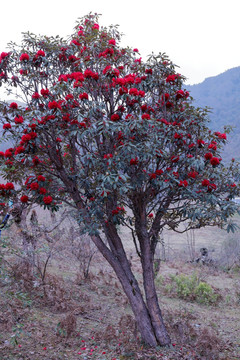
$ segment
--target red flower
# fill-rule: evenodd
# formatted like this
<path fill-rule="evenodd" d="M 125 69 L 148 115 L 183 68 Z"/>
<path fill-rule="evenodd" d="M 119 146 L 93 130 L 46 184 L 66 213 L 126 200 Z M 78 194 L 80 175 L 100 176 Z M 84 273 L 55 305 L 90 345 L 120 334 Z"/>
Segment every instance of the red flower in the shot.
<path fill-rule="evenodd" d="M 142 120 L 143 119 L 149 120 L 150 119 L 150 115 L 148 114 L 143 114 L 142 116 Z"/>
<path fill-rule="evenodd" d="M 32 96 L 33 99 L 39 99 L 40 97 L 39 93 L 37 92 L 35 92 Z"/>
<path fill-rule="evenodd" d="M 0 55 L 0 63 L 1 61 L 2 60 L 7 57 L 10 53 L 4 52 L 3 51 Z"/>
<path fill-rule="evenodd" d="M 61 107 L 59 103 L 55 101 L 50 102 L 48 104 L 48 108 L 51 109 L 58 109 L 56 108 L 61 109 Z"/>
<path fill-rule="evenodd" d="M 85 92 L 81 94 L 80 93 L 79 97 L 81 100 L 85 100 L 84 99 L 88 100 L 88 94 Z"/>
<path fill-rule="evenodd" d="M 23 203 L 27 203 L 29 199 L 30 198 L 26 195 L 22 195 L 24 196 L 21 196 L 20 201 Z"/>
<path fill-rule="evenodd" d="M 41 187 L 39 190 L 39 192 L 40 194 L 45 195 L 47 191 L 45 188 Z"/>
<path fill-rule="evenodd" d="M 32 182 L 30 186 L 31 190 L 37 190 L 39 188 L 39 184 L 37 182 L 33 182 L 33 184 Z"/>
<path fill-rule="evenodd" d="M 127 88 L 123 86 L 123 88 L 122 86 L 119 90 L 119 94 L 122 95 L 128 93 L 128 89 Z"/>
<path fill-rule="evenodd" d="M 139 93 L 138 89 L 134 88 L 132 88 L 129 90 L 129 94 L 132 95 L 136 96 L 140 94 Z"/>
<path fill-rule="evenodd" d="M 10 182 L 11 183 L 6 183 L 5 185 L 5 189 L 8 190 L 13 190 L 14 188 L 14 184 Z"/>
<path fill-rule="evenodd" d="M 35 55 L 45 57 L 45 52 L 42 50 L 38 50 L 37 54 Z"/>
<path fill-rule="evenodd" d="M 181 89 L 177 91 L 176 94 L 176 98 L 179 99 L 183 98 L 185 96 L 185 92 Z"/>
<path fill-rule="evenodd" d="M 120 118 L 121 117 L 117 114 L 113 114 L 112 116 L 111 114 L 111 121 L 118 121 Z"/>
<path fill-rule="evenodd" d="M 115 39 L 110 39 L 108 43 L 110 44 L 108 45 L 112 45 L 115 46 L 116 44 L 116 43 Z"/>
<path fill-rule="evenodd" d="M 131 159 L 130 161 L 130 165 L 137 165 L 139 160 L 138 160 L 137 156 L 135 159 Z"/>
<path fill-rule="evenodd" d="M 27 74 L 27 70 L 21 69 L 20 68 L 19 73 L 22 75 L 26 75 Z"/>
<path fill-rule="evenodd" d="M 40 175 L 37 177 L 37 181 L 42 182 L 44 182 L 45 181 L 45 177 L 41 175 Z"/>
<path fill-rule="evenodd" d="M 147 216 L 150 218 L 152 218 L 154 216 L 153 213 L 151 213 Z"/>
<path fill-rule="evenodd" d="M 209 186 L 210 182 L 209 180 L 205 179 L 202 181 L 202 186 Z"/>
<path fill-rule="evenodd" d="M 11 158 L 13 156 L 12 151 L 14 149 L 7 149 L 5 152 L 4 156 L 7 158 Z"/>
<path fill-rule="evenodd" d="M 167 79 L 166 77 L 166 81 L 167 83 L 171 83 L 175 82 L 175 80 L 180 76 L 177 74 L 171 74 L 173 75 L 168 75 Z"/>
<path fill-rule="evenodd" d="M 215 132 L 215 135 L 217 135 L 219 139 L 223 139 L 226 140 L 227 138 L 226 134 L 225 133 Z"/>
<path fill-rule="evenodd" d="M 150 179 L 155 179 L 156 178 L 156 174 L 154 173 L 150 174 L 149 173 Z"/>
<path fill-rule="evenodd" d="M 201 139 L 198 139 L 197 142 L 200 148 L 204 146 L 203 145 L 205 144 L 205 141 Z"/>
<path fill-rule="evenodd" d="M 211 160 L 213 157 L 212 153 L 206 153 L 204 156 L 206 160 Z"/>
<path fill-rule="evenodd" d="M 50 93 L 49 89 L 41 89 L 40 93 L 41 93 L 42 96 L 46 97 L 50 95 Z"/>
<path fill-rule="evenodd" d="M 192 171 L 188 173 L 188 177 L 191 178 L 196 178 L 196 177 L 198 174 L 198 172 L 194 171 Z"/>
<path fill-rule="evenodd" d="M 24 150 L 25 150 L 23 146 L 18 146 L 15 150 L 14 156 L 15 155 L 17 155 L 24 152 Z"/>
<path fill-rule="evenodd" d="M 111 72 L 109 71 L 113 69 L 112 68 L 111 65 L 107 65 L 104 69 L 103 72 L 104 76 L 105 74 Z"/>
<path fill-rule="evenodd" d="M 211 149 L 215 151 L 217 150 L 216 142 L 211 142 L 213 143 L 209 144 L 208 149 Z"/>
<path fill-rule="evenodd" d="M 10 123 L 6 123 L 3 125 L 3 129 L 6 130 L 7 129 L 11 129 L 11 124 Z"/>
<path fill-rule="evenodd" d="M 13 109 L 17 109 L 18 108 L 18 104 L 14 102 L 13 102 L 8 106 Z"/>
<path fill-rule="evenodd" d="M 219 158 L 215 157 L 212 157 L 210 162 L 212 166 L 216 166 L 219 165 L 220 161 Z"/>
<path fill-rule="evenodd" d="M 21 139 L 23 144 L 24 143 L 25 143 L 31 140 L 31 135 L 27 134 L 25 135 L 23 135 Z"/>
<path fill-rule="evenodd" d="M 19 117 L 15 117 L 14 122 L 15 120 L 15 124 L 19 124 L 23 123 L 24 120 L 22 116 L 17 116 Z"/>
<path fill-rule="evenodd" d="M 163 170 L 159 169 L 158 168 L 155 172 L 156 175 L 160 175 L 163 174 Z"/>
<path fill-rule="evenodd" d="M 216 184 L 212 183 L 210 183 L 208 187 L 208 191 L 211 192 L 212 190 L 216 190 L 217 187 Z"/>
<path fill-rule="evenodd" d="M 99 30 L 99 25 L 95 23 L 92 27 L 93 30 Z"/>
<path fill-rule="evenodd" d="M 182 180 L 184 181 L 180 180 L 179 185 L 178 183 L 179 187 L 187 187 L 188 185 L 188 184 L 187 180 Z"/>
<path fill-rule="evenodd" d="M 27 53 L 23 53 L 20 57 L 20 61 L 28 61 L 29 59 L 29 55 Z"/>
<path fill-rule="evenodd" d="M 47 205 L 51 204 L 53 200 L 51 196 L 49 195 L 50 196 L 46 196 L 43 198 L 43 202 Z"/>
<path fill-rule="evenodd" d="M 144 97 L 145 96 L 145 92 L 141 90 L 140 90 L 138 95 L 141 97 Z"/>
<path fill-rule="evenodd" d="M 111 154 L 105 154 L 104 157 L 104 159 L 109 159 L 113 157 L 113 155 Z"/>
<path fill-rule="evenodd" d="M 152 69 L 146 69 L 145 72 L 147 74 L 152 74 Z"/>

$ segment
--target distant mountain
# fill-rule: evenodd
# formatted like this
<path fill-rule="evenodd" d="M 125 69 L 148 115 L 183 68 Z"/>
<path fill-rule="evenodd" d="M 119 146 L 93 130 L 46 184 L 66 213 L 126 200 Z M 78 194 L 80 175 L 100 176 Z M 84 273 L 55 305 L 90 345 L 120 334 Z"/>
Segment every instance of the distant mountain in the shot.
<path fill-rule="evenodd" d="M 206 79 L 201 83 L 194 85 L 186 85 L 186 88 L 190 91 L 190 95 L 194 98 L 194 106 L 204 107 L 207 106 L 211 108 L 211 113 L 208 114 L 211 121 L 210 126 L 211 129 L 217 131 L 224 131 L 224 125 L 230 125 L 234 127 L 233 132 L 228 135 L 228 143 L 223 154 L 223 159 L 227 161 L 234 157 L 236 159 L 240 160 L 240 66 L 226 71 L 218 76 L 210 77 Z"/>

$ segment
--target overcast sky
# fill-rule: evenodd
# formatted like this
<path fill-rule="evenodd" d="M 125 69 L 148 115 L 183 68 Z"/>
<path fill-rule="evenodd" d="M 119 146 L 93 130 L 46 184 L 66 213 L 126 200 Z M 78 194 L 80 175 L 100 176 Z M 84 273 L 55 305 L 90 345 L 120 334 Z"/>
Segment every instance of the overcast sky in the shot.
<path fill-rule="evenodd" d="M 86 15 L 91 11 L 102 14 L 99 24 L 106 26 L 113 24 L 119 24 L 119 29 L 124 35 L 122 44 L 138 48 L 143 58 L 152 52 L 165 52 L 175 64 L 179 66 L 178 72 L 187 77 L 187 84 L 201 83 L 206 77 L 215 76 L 233 67 L 240 66 L 240 48 L 239 44 L 240 28 L 240 0 L 149 0 L 145 1 L 127 0 L 116 1 L 112 0 L 43 0 L 39 1 L 29 0 L 2 0 L 0 9 L 1 13 L 0 30 L 0 52 L 7 51 L 7 43 L 12 40 L 20 44 L 22 32 L 29 31 L 37 34 L 48 35 L 59 35 L 65 37 L 71 34 L 77 18 Z"/>

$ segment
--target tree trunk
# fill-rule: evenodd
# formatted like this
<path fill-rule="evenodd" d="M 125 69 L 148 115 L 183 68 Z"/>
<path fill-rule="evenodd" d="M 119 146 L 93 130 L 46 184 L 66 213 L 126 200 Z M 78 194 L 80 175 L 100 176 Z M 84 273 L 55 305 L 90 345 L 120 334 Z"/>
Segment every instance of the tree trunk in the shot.
<path fill-rule="evenodd" d="M 147 305 L 151 319 L 152 324 L 158 341 L 162 346 L 169 345 L 171 341 L 164 324 L 157 296 L 155 284 L 154 279 L 153 259 L 153 254 L 151 254 L 149 242 L 145 239 L 143 246 L 141 246 L 142 254 L 142 261 L 143 277 L 146 300 Z"/>
<path fill-rule="evenodd" d="M 133 200 L 134 206 L 135 224 L 135 228 L 138 239 L 140 245 L 142 269 L 144 288 L 146 300 L 146 305 L 148 309 L 151 320 L 152 325 L 157 341 L 161 346 L 165 346 L 170 344 L 171 340 L 164 324 L 161 311 L 159 306 L 154 279 L 154 270 L 153 266 L 154 262 L 154 255 L 155 247 L 151 247 L 151 243 L 147 228 L 147 224 L 146 211 L 142 197 Z"/>
<path fill-rule="evenodd" d="M 118 278 L 129 301 L 136 320 L 137 326 L 143 340 L 147 345 L 155 347 L 159 344 L 162 345 L 167 345 L 170 343 L 170 339 L 165 335 L 167 334 L 162 321 L 160 322 L 158 317 L 153 315 L 157 312 L 161 310 L 156 306 L 156 302 L 149 300 L 151 296 L 146 296 L 147 304 L 145 302 L 137 281 L 131 270 L 130 265 L 122 245 L 121 240 L 115 231 L 115 234 L 111 233 L 112 238 L 111 238 L 110 242 L 115 242 L 115 247 L 110 250 L 102 241 L 100 237 L 97 236 L 91 237 L 95 244 L 114 270 Z M 149 306 L 154 306 L 154 308 L 150 310 Z M 109 246 L 112 247 L 113 243 Z"/>

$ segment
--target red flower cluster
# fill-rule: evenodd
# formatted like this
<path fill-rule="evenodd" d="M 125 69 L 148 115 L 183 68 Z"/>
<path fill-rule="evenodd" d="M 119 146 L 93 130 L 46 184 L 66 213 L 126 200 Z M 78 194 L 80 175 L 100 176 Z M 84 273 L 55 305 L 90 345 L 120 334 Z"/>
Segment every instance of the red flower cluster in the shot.
<path fill-rule="evenodd" d="M 184 181 L 180 180 L 179 185 L 178 183 L 179 187 L 187 187 L 188 185 L 188 184 L 187 180 L 182 180 Z"/>
<path fill-rule="evenodd" d="M 37 92 L 36 92 L 32 95 L 32 99 L 39 99 L 40 97 L 39 93 Z"/>
<path fill-rule="evenodd" d="M 22 116 L 18 116 L 17 118 L 16 116 L 14 120 L 15 124 L 19 124 L 23 123 L 24 120 Z"/>
<path fill-rule="evenodd" d="M 81 94 L 80 93 L 79 97 L 81 100 L 85 100 L 83 99 L 88 100 L 88 94 L 85 92 Z"/>
<path fill-rule="evenodd" d="M 168 75 L 166 79 L 166 82 L 169 83 L 174 83 L 176 79 L 177 80 L 178 79 L 180 75 L 178 74 L 170 74 L 172 75 Z"/>
<path fill-rule="evenodd" d="M 51 196 L 49 195 L 50 196 L 46 196 L 43 198 L 43 202 L 47 205 L 51 204 L 53 200 Z"/>
<path fill-rule="evenodd" d="M 5 184 L 0 184 L 0 189 L 3 193 L 5 190 L 8 191 L 14 190 L 14 184 L 10 182 L 9 182 Z"/>
<path fill-rule="evenodd" d="M 105 154 L 104 157 L 104 159 L 109 159 L 113 157 L 113 155 L 111 154 Z"/>
<path fill-rule="evenodd" d="M 137 157 L 135 158 L 133 160 L 133 157 L 130 161 L 130 165 L 137 165 L 139 161 Z"/>
<path fill-rule="evenodd" d="M 20 57 L 20 61 L 29 61 L 30 58 L 28 54 L 27 53 L 23 53 Z"/>
<path fill-rule="evenodd" d="M 36 57 L 42 56 L 40 57 L 45 57 L 45 52 L 42 50 L 38 50 L 37 54 L 36 52 Z"/>
<path fill-rule="evenodd" d="M 149 114 L 146 113 L 142 115 L 142 119 L 145 120 L 143 119 L 148 120 L 151 118 Z"/>
<path fill-rule="evenodd" d="M 46 180 L 44 176 L 40 175 L 38 175 L 37 180 L 39 182 L 44 182 Z"/>
<path fill-rule="evenodd" d="M 111 121 L 118 121 L 120 118 L 121 117 L 117 114 L 113 114 L 112 116 L 111 114 Z"/>
<path fill-rule="evenodd" d="M 118 215 L 120 213 L 124 213 L 125 211 L 124 207 L 117 207 L 116 209 L 112 210 L 112 215 Z"/>
<path fill-rule="evenodd" d="M 41 89 L 41 91 L 40 92 L 43 97 L 46 97 L 50 95 L 50 93 L 49 89 Z"/>
<path fill-rule="evenodd" d="M 23 203 L 27 203 L 29 199 L 30 198 L 26 195 L 22 195 L 20 199 L 21 202 Z"/>
<path fill-rule="evenodd" d="M 8 106 L 12 109 L 17 109 L 18 108 L 18 104 L 14 102 L 13 102 Z"/>
<path fill-rule="evenodd" d="M 10 123 L 5 123 L 3 126 L 3 128 L 4 130 L 11 129 L 11 127 L 12 127 Z"/>
<path fill-rule="evenodd" d="M 221 139 L 226 140 L 227 138 L 226 134 L 225 133 L 215 132 L 215 136 L 216 134 L 220 140 Z"/>
<path fill-rule="evenodd" d="M 220 159 L 216 157 L 212 157 L 210 161 L 211 165 L 214 167 L 218 165 L 219 165 L 220 161 Z"/>
<path fill-rule="evenodd" d="M 51 109 L 60 109 L 61 110 L 62 109 L 60 104 L 56 101 L 53 101 L 48 103 L 48 108 Z"/>

